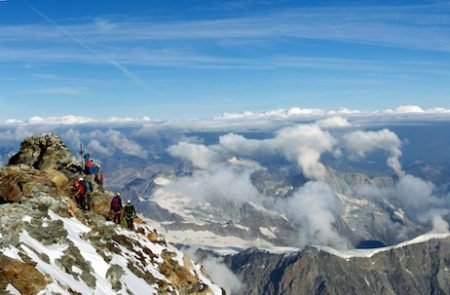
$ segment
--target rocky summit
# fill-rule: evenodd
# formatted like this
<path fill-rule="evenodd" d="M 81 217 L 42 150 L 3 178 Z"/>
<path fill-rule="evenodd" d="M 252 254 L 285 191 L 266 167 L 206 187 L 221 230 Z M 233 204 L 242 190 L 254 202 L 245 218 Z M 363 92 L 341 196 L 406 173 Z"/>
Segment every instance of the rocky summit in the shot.
<path fill-rule="evenodd" d="M 59 137 L 51 134 L 45 134 L 28 138 L 22 142 L 19 152 L 10 159 L 8 166 L 0 168 L 0 294 L 223 294 L 222 289 L 216 285 L 203 273 L 202 268 L 166 241 L 142 219 L 137 220 L 134 232 L 108 221 L 111 193 L 94 184 L 91 212 L 80 210 L 72 199 L 70 184 L 73 178 L 83 176 L 81 164 L 69 151 Z"/>

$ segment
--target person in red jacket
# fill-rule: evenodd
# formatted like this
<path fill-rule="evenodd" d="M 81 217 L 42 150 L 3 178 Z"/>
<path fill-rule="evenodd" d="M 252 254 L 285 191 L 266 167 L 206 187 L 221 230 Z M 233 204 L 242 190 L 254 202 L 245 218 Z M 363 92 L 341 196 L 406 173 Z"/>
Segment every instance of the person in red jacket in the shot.
<path fill-rule="evenodd" d="M 85 165 L 84 169 L 85 167 L 85 174 L 88 174 L 86 175 L 90 174 L 91 167 L 93 164 L 91 159 L 90 159 L 86 161 Z"/>
<path fill-rule="evenodd" d="M 85 184 L 84 183 L 84 179 L 80 177 L 73 180 L 72 186 L 72 190 L 74 198 L 80 208 L 84 209 L 85 204 L 86 188 Z"/>

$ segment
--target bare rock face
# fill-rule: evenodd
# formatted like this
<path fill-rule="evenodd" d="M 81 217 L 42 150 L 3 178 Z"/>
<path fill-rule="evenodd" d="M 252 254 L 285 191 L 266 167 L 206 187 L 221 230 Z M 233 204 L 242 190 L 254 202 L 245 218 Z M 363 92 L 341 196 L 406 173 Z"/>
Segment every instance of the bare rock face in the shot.
<path fill-rule="evenodd" d="M 107 218 L 109 217 L 109 209 L 112 193 L 105 190 L 97 185 L 94 180 L 93 175 L 83 175 L 81 164 L 71 153 L 58 136 L 51 134 L 44 134 L 42 135 L 37 135 L 26 138 L 21 144 L 19 152 L 14 155 L 9 161 L 8 167 L 0 169 L 0 202 L 20 202 L 24 196 L 32 196 L 32 188 L 40 187 L 48 192 L 52 195 L 66 196 L 71 197 L 70 188 L 70 183 L 74 178 L 83 177 L 93 185 L 94 191 L 92 194 L 92 210 L 97 213 Z M 74 206 L 72 212 L 78 211 Z"/>
<path fill-rule="evenodd" d="M 9 161 L 9 165 L 15 165 L 24 164 L 40 170 L 45 170 L 52 169 L 60 171 L 66 174 L 72 174 L 81 170 L 80 162 L 74 157 L 58 136 L 51 134 L 43 134 L 45 135 L 32 136 L 25 139 L 21 144 L 19 152 L 12 157 Z"/>
<path fill-rule="evenodd" d="M 288 255 L 270 253 L 258 250 L 248 250 L 227 258 L 228 265 L 240 276 L 246 286 L 245 290 L 241 290 L 241 294 L 350 294 L 403 294 L 407 295 L 418 294 L 450 294 L 450 237 L 440 239 L 431 239 L 420 243 L 384 250 L 370 257 L 359 257 L 343 258 L 308 246 L 303 251 Z"/>

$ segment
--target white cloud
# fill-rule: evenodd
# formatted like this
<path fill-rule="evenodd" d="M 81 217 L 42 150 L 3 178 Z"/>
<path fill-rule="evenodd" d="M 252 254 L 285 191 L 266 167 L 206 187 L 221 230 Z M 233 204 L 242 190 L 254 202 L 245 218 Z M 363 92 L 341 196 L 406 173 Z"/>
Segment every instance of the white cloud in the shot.
<path fill-rule="evenodd" d="M 282 210 L 286 212 L 287 216 L 292 220 L 300 224 L 300 239 L 301 247 L 311 244 L 316 244 L 333 246 L 339 248 L 347 248 L 349 243 L 346 239 L 340 236 L 335 227 L 336 222 L 341 210 L 339 201 L 334 193 L 326 183 L 322 182 L 308 182 L 282 204 Z"/>
<path fill-rule="evenodd" d="M 434 194 L 435 186 L 433 183 L 426 181 L 412 175 L 405 174 L 400 176 L 397 182 L 391 187 L 378 187 L 367 184 L 355 187 L 356 193 L 365 196 L 389 200 L 391 201 L 401 208 L 411 217 L 422 223 L 430 223 L 432 226 L 437 227 L 436 230 L 442 230 L 445 222 L 441 217 L 449 212 L 444 203 L 444 200 L 438 197 Z"/>
<path fill-rule="evenodd" d="M 26 123 L 30 124 L 31 125 L 72 125 L 81 124 L 92 123 L 95 121 L 91 118 L 71 115 L 66 115 L 68 116 L 52 117 L 45 117 L 35 116 L 29 119 Z"/>
<path fill-rule="evenodd" d="M 98 125 L 117 125 L 119 126 L 124 125 L 135 124 L 133 125 L 142 124 L 146 124 L 152 121 L 151 117 L 145 116 L 141 118 L 123 117 L 111 117 L 104 119 L 95 118 L 81 116 L 71 115 L 65 115 L 63 116 L 53 116 L 49 117 L 35 116 L 32 117 L 27 120 L 21 120 L 12 118 L 5 121 L 5 125 L 12 127 L 20 125 L 84 125 L 89 124 L 93 126 Z"/>
<path fill-rule="evenodd" d="M 325 152 L 331 152 L 335 144 L 335 140 L 328 131 L 324 131 L 316 125 L 312 124 L 306 124 L 292 127 L 283 128 L 277 132 L 274 138 L 261 140 L 251 139 L 247 139 L 241 135 L 229 134 L 220 137 L 219 141 L 222 146 L 229 151 L 237 155 L 242 155 L 250 158 L 254 155 L 258 155 L 270 153 L 273 154 L 282 154 L 289 160 L 295 162 L 306 176 L 312 179 L 322 179 L 325 175 L 326 169 L 320 161 L 321 154 Z"/>
<path fill-rule="evenodd" d="M 317 121 L 316 123 L 318 126 L 324 129 L 343 128 L 350 127 L 351 125 L 347 119 L 339 116 L 333 116 Z"/>
<path fill-rule="evenodd" d="M 168 192 L 188 198 L 195 204 L 195 202 L 207 201 L 211 202 L 224 201 L 231 201 L 239 203 L 250 201 L 258 202 L 262 198 L 260 194 L 250 181 L 250 175 L 255 170 L 244 167 L 229 166 L 225 163 L 216 165 L 209 170 L 197 170 L 193 172 L 192 176 L 182 177 L 172 182 L 165 187 Z"/>
<path fill-rule="evenodd" d="M 128 139 L 125 135 L 118 131 L 111 129 L 109 129 L 105 134 L 107 138 L 107 143 L 113 146 L 125 154 L 131 155 L 143 158 L 146 158 L 148 154 L 139 144 L 132 140 Z"/>
<path fill-rule="evenodd" d="M 102 154 L 108 155 L 112 155 L 112 153 L 108 148 L 104 146 L 96 139 L 91 139 L 87 146 L 87 149 L 94 152 L 98 152 Z"/>
<path fill-rule="evenodd" d="M 202 255 L 198 255 L 197 252 L 198 248 L 192 247 L 185 247 L 181 249 L 185 254 L 192 258 L 203 266 L 208 274 L 211 278 L 213 282 L 224 288 L 227 294 L 239 294 L 239 290 L 243 287 L 243 283 L 241 281 L 228 267 L 224 262 L 222 258 L 210 256 L 205 257 Z"/>
<path fill-rule="evenodd" d="M 397 135 L 387 129 L 385 129 L 378 131 L 357 131 L 344 135 L 345 144 L 345 148 L 359 157 L 365 157 L 367 154 L 376 150 L 386 150 L 389 154 L 387 161 L 388 166 L 392 168 L 397 175 L 404 175 L 399 159 L 402 154 L 401 147 L 401 142 Z"/>
<path fill-rule="evenodd" d="M 388 109 L 384 111 L 384 113 L 391 114 L 399 114 L 414 113 L 418 113 L 418 114 L 422 113 L 426 113 L 426 111 L 421 108 L 421 107 L 413 105 L 403 105 L 405 106 L 401 106 L 394 109 Z"/>
<path fill-rule="evenodd" d="M 206 271 L 211 277 L 213 282 L 224 288 L 227 294 L 239 294 L 239 291 L 243 286 L 242 282 L 239 279 L 224 263 L 222 259 L 212 257 L 208 257 L 200 262 L 204 267 Z"/>
<path fill-rule="evenodd" d="M 67 145 L 77 150 L 82 142 L 81 139 L 81 133 L 80 131 L 76 129 L 71 128 L 61 134 L 61 137 Z"/>
<path fill-rule="evenodd" d="M 20 126 L 16 128 L 3 131 L 0 132 L 0 140 L 1 142 L 8 141 L 21 141 L 25 138 L 32 135 L 33 131 L 23 126 Z"/>
<path fill-rule="evenodd" d="M 433 220 L 432 221 L 433 229 L 432 227 L 432 232 L 437 233 L 449 233 L 449 224 L 441 217 L 443 216 L 434 216 Z"/>
<path fill-rule="evenodd" d="M 221 156 L 219 153 L 204 145 L 200 144 L 196 144 L 185 142 L 179 142 L 179 143 L 168 148 L 168 153 L 172 156 L 181 158 L 181 159 L 190 161 L 194 167 L 198 168 L 205 169 L 209 168 L 213 164 L 220 160 Z"/>

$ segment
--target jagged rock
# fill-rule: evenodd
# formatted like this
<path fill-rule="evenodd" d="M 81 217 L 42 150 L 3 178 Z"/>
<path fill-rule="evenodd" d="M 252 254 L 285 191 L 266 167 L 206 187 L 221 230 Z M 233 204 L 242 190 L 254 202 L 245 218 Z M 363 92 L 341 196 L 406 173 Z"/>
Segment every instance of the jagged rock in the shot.
<path fill-rule="evenodd" d="M 40 170 L 53 169 L 67 173 L 74 173 L 81 170 L 80 163 L 71 153 L 59 137 L 53 134 L 45 134 L 26 138 L 21 144 L 19 152 L 14 155 L 9 161 L 9 165 L 14 165 L 25 164 Z"/>
<path fill-rule="evenodd" d="M 47 284 L 47 282 L 44 276 L 32 266 L 18 260 L 12 259 L 0 253 L 0 290 L 5 290 L 8 284 L 12 285 L 22 294 L 36 294 L 40 291 L 44 289 Z"/>
<path fill-rule="evenodd" d="M 106 274 L 106 277 L 111 284 L 113 289 L 117 291 L 121 289 L 122 285 L 121 283 L 121 279 L 124 274 L 124 272 L 122 268 L 120 266 L 116 265 L 112 265 L 108 270 Z"/>
<path fill-rule="evenodd" d="M 276 254 L 253 249 L 247 250 L 234 256 L 227 257 L 226 261 L 232 270 L 239 274 L 245 285 L 245 289 L 240 290 L 240 294 L 350 294 L 403 294 L 408 295 L 417 294 L 450 294 L 450 237 L 443 239 L 432 239 L 419 243 L 412 244 L 379 252 L 370 257 L 342 257 L 311 247 L 307 247 L 302 251 L 288 255 L 284 254 Z"/>

